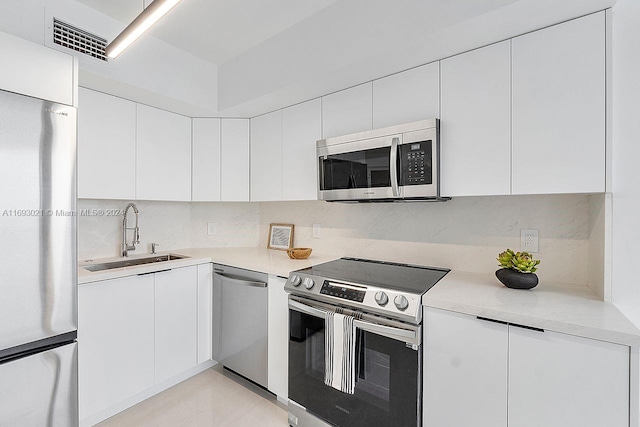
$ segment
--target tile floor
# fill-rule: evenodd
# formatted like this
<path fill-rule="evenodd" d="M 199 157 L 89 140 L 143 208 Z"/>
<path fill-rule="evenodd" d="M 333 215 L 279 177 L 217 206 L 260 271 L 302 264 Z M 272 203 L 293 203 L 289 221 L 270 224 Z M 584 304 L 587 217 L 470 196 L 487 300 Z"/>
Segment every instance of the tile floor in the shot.
<path fill-rule="evenodd" d="M 271 394 L 240 377 L 217 365 L 100 423 L 98 427 L 203 427 L 207 426 L 218 427 L 232 426 L 237 427 L 287 427 L 287 409 Z"/>

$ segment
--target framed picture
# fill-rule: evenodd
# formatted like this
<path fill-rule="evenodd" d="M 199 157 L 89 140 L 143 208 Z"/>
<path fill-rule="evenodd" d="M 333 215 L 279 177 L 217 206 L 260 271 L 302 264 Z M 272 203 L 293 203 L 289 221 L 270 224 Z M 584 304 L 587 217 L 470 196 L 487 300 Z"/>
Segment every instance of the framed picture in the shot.
<path fill-rule="evenodd" d="M 294 226 L 293 224 L 275 224 L 270 224 L 269 237 L 267 248 L 269 249 L 284 250 L 291 248 L 293 244 Z"/>

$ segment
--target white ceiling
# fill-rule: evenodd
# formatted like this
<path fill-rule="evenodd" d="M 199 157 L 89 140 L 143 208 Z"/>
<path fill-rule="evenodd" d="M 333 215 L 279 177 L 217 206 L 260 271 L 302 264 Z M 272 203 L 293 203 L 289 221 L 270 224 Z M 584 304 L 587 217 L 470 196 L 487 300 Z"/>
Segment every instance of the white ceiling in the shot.
<path fill-rule="evenodd" d="M 181 49 L 216 65 L 220 65 L 267 40 L 335 2 L 337 0 L 184 0 L 149 31 L 152 35 Z M 123 22 L 123 28 L 143 10 L 143 0 L 76 0 L 81 3 Z"/>

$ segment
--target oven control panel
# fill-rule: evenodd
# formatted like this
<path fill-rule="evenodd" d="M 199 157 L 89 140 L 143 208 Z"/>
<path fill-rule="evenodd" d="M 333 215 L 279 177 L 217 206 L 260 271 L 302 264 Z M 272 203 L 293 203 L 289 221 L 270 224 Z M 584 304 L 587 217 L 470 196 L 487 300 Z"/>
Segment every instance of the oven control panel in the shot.
<path fill-rule="evenodd" d="M 363 302 L 366 292 L 366 288 L 361 289 L 363 290 L 355 289 L 355 285 L 347 285 L 335 282 L 331 282 L 327 280 L 325 280 L 320 290 L 320 294 L 328 295 L 352 301 Z"/>
<path fill-rule="evenodd" d="M 422 315 L 421 294 L 415 294 L 351 282 L 342 282 L 334 279 L 321 276 L 307 274 L 303 272 L 292 272 L 285 285 L 285 291 L 294 295 L 315 299 L 319 301 L 338 306 L 342 306 L 365 312 L 369 312 L 412 323 L 420 323 Z"/>

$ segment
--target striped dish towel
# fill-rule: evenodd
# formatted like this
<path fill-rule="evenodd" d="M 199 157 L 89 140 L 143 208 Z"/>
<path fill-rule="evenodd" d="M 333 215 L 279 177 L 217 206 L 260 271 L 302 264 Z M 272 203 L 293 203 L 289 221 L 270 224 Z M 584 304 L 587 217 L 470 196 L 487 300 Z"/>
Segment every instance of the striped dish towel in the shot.
<path fill-rule="evenodd" d="M 334 388 L 344 393 L 353 394 L 355 386 L 355 328 L 353 322 L 355 317 L 327 311 L 325 315 L 325 384 Z"/>

